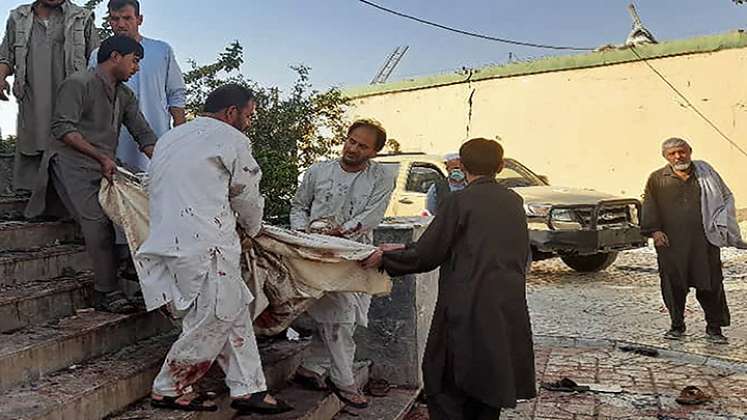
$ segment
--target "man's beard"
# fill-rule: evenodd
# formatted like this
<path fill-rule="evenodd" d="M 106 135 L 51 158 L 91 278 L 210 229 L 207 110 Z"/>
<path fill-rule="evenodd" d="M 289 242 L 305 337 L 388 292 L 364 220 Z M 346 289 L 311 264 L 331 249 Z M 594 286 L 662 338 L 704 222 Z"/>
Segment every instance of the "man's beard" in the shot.
<path fill-rule="evenodd" d="M 692 163 L 690 162 L 678 162 L 673 165 L 673 168 L 678 171 L 684 171 L 688 170 L 691 166 Z"/>
<path fill-rule="evenodd" d="M 343 155 L 342 159 L 345 164 L 352 166 L 359 166 L 365 163 L 367 159 L 363 158 L 356 158 L 358 159 L 353 158 L 349 158 L 344 155 Z"/>

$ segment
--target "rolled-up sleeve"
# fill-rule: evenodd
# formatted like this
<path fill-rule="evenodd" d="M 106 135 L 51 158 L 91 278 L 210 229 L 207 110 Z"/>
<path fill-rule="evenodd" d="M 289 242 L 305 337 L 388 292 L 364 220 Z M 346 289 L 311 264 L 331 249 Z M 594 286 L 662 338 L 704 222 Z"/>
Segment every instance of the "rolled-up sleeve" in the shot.
<path fill-rule="evenodd" d="M 69 78 L 62 83 L 58 91 L 51 127 L 51 131 L 54 138 L 58 140 L 62 140 L 66 134 L 73 132 L 80 132 L 79 127 L 82 115 L 83 105 L 85 101 L 86 87 L 84 83 L 77 79 Z"/>
<path fill-rule="evenodd" d="M 166 81 L 166 86 L 167 106 L 170 108 L 185 108 L 186 104 L 186 88 L 182 72 L 177 62 L 172 48 L 168 46 L 168 65 Z"/>
<path fill-rule="evenodd" d="M 5 33 L 1 44 L 0 45 L 0 64 L 5 64 L 10 67 L 12 73 L 15 69 L 15 52 L 14 48 L 15 44 L 15 24 L 12 18 L 9 17 L 8 22 L 7 20 Z"/>
<path fill-rule="evenodd" d="M 147 122 L 139 108 L 139 104 L 133 92 L 129 91 L 124 96 L 124 108 L 123 123 L 139 146 L 140 151 L 147 147 L 155 145 L 157 141 L 157 137 Z"/>
<path fill-rule="evenodd" d="M 251 144 L 248 139 L 244 141 L 239 141 L 236 147 L 236 155 L 231 164 L 226 166 L 230 168 L 231 174 L 229 186 L 229 199 L 231 207 L 238 216 L 238 223 L 250 237 L 256 236 L 261 229 L 264 207 L 264 199 L 260 192 L 260 184 L 262 173 L 260 168 L 252 154 Z"/>

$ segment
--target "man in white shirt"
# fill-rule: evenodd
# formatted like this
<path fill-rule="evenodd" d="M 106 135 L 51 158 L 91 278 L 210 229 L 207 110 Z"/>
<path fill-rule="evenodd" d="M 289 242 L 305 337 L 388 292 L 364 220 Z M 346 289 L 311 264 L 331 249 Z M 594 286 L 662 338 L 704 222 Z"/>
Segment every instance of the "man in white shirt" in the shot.
<path fill-rule="evenodd" d="M 373 244 L 373 230 L 381 223 L 394 188 L 395 178 L 384 166 L 371 160 L 386 144 L 386 132 L 377 122 L 370 120 L 360 120 L 353 123 L 348 131 L 341 158 L 317 163 L 308 169 L 293 201 L 290 216 L 291 227 L 296 230 L 313 230 L 316 222 L 323 221 L 333 227 L 325 233 L 369 244 Z M 357 325 L 367 327 L 371 296 L 360 293 L 328 293 L 307 311 L 319 325 L 319 334 L 331 357 L 328 386 L 347 404 L 357 408 L 365 408 L 369 402 L 356 386 L 353 369 L 356 346 L 353 336 Z M 323 362 L 307 359 L 297 373 L 300 378 L 318 381 L 326 374 Z"/>
<path fill-rule="evenodd" d="M 215 360 L 223 368 L 232 399 L 231 406 L 243 413 L 275 414 L 291 410 L 290 406 L 269 396 L 249 312 L 249 305 L 254 298 L 242 278 L 240 262 L 242 253 L 237 226 L 253 237 L 260 231 L 264 202 L 259 190 L 261 171 L 252 154 L 251 144 L 243 132 L 249 127 L 256 103 L 252 92 L 240 85 L 230 84 L 214 90 L 206 100 L 203 116 L 170 131 L 159 140 L 150 167 L 149 192 L 150 233 L 134 257 L 141 268 L 143 295 L 149 310 L 171 302 L 178 311 L 188 311 L 183 320 L 183 331 L 169 352 L 161 371 L 153 383 L 152 404 L 157 407 L 194 411 L 215 411 L 218 407 L 205 397 L 193 393 L 192 387 L 208 370 Z"/>

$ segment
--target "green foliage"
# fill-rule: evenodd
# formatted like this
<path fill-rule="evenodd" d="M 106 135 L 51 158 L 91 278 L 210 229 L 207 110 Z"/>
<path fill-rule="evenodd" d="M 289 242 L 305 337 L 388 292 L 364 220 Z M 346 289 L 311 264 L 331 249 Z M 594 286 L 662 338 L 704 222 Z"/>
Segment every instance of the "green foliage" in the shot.
<path fill-rule="evenodd" d="M 113 35 L 111 28 L 108 22 L 108 17 L 104 15 L 102 26 L 97 28 L 99 39 L 103 40 Z M 83 7 L 89 10 L 95 10 L 95 8 L 101 4 L 105 0 L 87 0 Z"/>
<path fill-rule="evenodd" d="M 261 189 L 266 199 L 265 218 L 276 223 L 287 223 L 291 200 L 297 188 L 299 173 L 320 159 L 332 157 L 345 137 L 347 126 L 344 116 L 348 100 L 336 89 L 320 92 L 312 89 L 309 79 L 309 69 L 304 66 L 291 67 L 297 73 L 297 78 L 289 92 L 283 92 L 276 87 L 264 87 L 240 74 L 239 70 L 243 60 L 243 48 L 237 41 L 227 46 L 214 63 L 205 66 L 191 61 L 191 70 L 184 75 L 188 93 L 187 108 L 189 116 L 198 115 L 207 96 L 212 90 L 226 83 L 239 83 L 253 90 L 257 98 L 257 108 L 253 123 L 247 134 L 252 141 L 254 154 L 263 171 Z"/>

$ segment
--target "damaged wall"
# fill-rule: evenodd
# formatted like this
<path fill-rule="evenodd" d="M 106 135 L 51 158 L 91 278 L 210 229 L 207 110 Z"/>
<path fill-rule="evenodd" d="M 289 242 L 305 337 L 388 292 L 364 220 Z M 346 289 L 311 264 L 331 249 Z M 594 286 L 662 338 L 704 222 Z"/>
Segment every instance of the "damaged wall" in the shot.
<path fill-rule="evenodd" d="M 660 155 L 660 144 L 665 138 L 677 136 L 689 139 L 695 150 L 694 158 L 713 163 L 735 192 L 738 208 L 747 208 L 747 156 L 743 155 L 694 112 L 649 68 L 628 50 L 547 59 L 542 61 L 482 69 L 474 74 L 451 75 L 352 90 L 347 93 L 354 99 L 350 117 L 366 116 L 380 120 L 405 151 L 426 151 L 430 153 L 444 153 L 456 150 L 466 138 L 480 136 L 500 140 L 509 156 L 516 158 L 540 174 L 547 174 L 553 184 L 592 188 L 619 195 L 640 196 L 648 174 L 665 164 Z M 729 137 L 745 150 L 747 143 L 747 35 L 736 33 L 661 44 L 640 52 L 661 73 Z"/>

